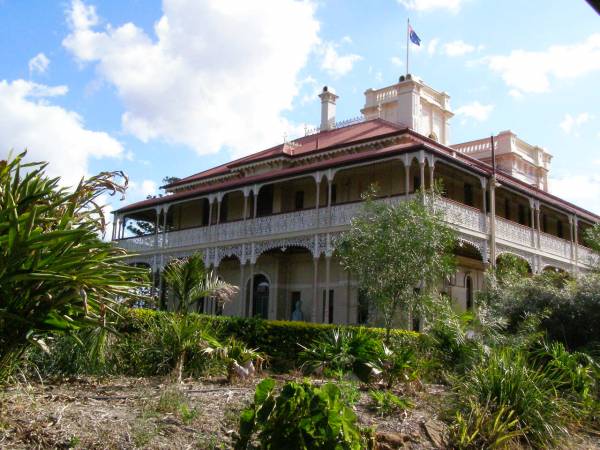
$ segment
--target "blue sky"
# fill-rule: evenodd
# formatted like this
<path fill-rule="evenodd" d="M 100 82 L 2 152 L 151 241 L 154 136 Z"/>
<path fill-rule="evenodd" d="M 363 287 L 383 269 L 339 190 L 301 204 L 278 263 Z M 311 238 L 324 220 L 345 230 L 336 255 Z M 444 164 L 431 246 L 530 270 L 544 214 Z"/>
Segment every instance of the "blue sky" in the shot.
<path fill-rule="evenodd" d="M 172 0 L 68 1 L 0 0 L 0 144 L 4 150 L 29 148 L 31 159 L 50 160 L 52 170 L 71 184 L 83 175 L 105 170 L 124 170 L 132 181 L 127 203 L 157 192 L 163 176 L 185 176 L 283 141 L 283 133 L 292 138 L 303 134 L 304 125 L 315 126 L 319 121 L 318 92 L 323 85 L 333 86 L 339 96 L 337 120 L 357 116 L 364 101 L 363 90 L 392 84 L 405 71 L 406 17 L 422 40 L 420 48 L 411 45 L 411 72 L 436 89 L 448 91 L 456 115 L 451 122 L 452 142 L 471 140 L 509 129 L 528 142 L 545 147 L 553 154 L 550 191 L 600 214 L 600 18 L 584 0 L 562 1 L 419 0 L 327 1 L 262 0 L 231 2 L 220 0 Z"/>

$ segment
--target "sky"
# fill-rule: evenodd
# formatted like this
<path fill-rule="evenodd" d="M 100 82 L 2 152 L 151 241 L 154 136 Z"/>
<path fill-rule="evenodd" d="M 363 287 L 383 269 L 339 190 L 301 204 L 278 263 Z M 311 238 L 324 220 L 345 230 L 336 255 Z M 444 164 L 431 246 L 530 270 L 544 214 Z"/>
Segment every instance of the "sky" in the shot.
<path fill-rule="evenodd" d="M 131 183 L 125 200 L 106 198 L 107 211 L 160 193 L 164 176 L 183 177 L 304 134 L 304 129 L 319 125 L 321 107 L 317 96 L 324 84 L 334 88 L 338 95 L 337 120 L 357 117 L 364 102 L 364 90 L 393 84 L 406 70 L 406 19 L 421 38 L 421 46 L 410 44 L 410 72 L 437 90 L 449 92 L 455 117 L 451 120 L 451 143 L 481 138 L 509 129 L 527 142 L 544 147 L 553 155 L 549 191 L 600 215 L 600 16 L 583 0 L 375 0 L 368 2 L 357 0 L 264 0 L 242 1 L 214 0 L 0 0 L 0 157 L 28 148 L 28 159 L 50 161 L 49 171 L 69 185 L 103 170 L 125 170 Z"/>

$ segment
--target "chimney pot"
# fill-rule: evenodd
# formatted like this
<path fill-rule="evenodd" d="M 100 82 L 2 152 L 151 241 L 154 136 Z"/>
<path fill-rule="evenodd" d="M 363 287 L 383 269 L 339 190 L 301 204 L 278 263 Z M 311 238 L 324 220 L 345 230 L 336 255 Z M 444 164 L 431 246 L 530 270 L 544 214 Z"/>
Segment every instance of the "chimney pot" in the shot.
<path fill-rule="evenodd" d="M 322 93 L 318 96 L 321 100 L 321 120 L 320 131 L 332 130 L 335 126 L 336 101 L 338 97 L 333 91 L 333 90 L 324 85 Z"/>

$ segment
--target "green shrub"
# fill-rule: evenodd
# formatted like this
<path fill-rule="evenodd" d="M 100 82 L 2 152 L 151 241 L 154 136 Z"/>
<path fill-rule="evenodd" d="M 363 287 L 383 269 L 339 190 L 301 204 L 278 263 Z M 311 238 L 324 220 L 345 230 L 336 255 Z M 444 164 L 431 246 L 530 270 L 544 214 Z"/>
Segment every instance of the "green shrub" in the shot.
<path fill-rule="evenodd" d="M 520 433 L 532 446 L 540 448 L 551 447 L 559 441 L 566 432 L 566 426 L 568 422 L 568 404 L 558 396 L 554 385 L 544 372 L 529 366 L 527 354 L 508 348 L 493 351 L 487 360 L 466 372 L 465 376 L 458 380 L 455 386 L 461 419 L 471 423 L 484 422 L 480 426 L 488 429 L 492 426 L 488 421 L 502 420 L 507 433 Z M 513 420 L 517 421 L 516 427 L 508 426 Z M 493 432 L 489 435 L 497 436 Z"/>
<path fill-rule="evenodd" d="M 340 391 L 335 384 L 326 384 L 318 388 L 306 382 L 301 383 L 289 382 L 284 385 L 277 396 L 275 392 L 275 380 L 265 379 L 257 386 L 253 405 L 242 412 L 240 419 L 239 439 L 236 444 L 236 449 L 246 449 L 254 437 L 259 441 L 262 448 L 298 450 L 319 449 L 361 450 L 369 447 L 365 437 L 358 425 L 356 416 L 352 410 L 342 403 Z"/>
<path fill-rule="evenodd" d="M 372 390 L 368 392 L 371 399 L 371 408 L 379 414 L 379 415 L 384 416 L 400 413 L 408 409 L 412 408 L 413 404 L 408 400 L 399 397 L 389 391 Z"/>
<path fill-rule="evenodd" d="M 305 322 L 275 321 L 252 318 L 246 318 L 223 316 L 213 316 L 193 313 L 188 315 L 190 319 L 219 339 L 223 340 L 231 336 L 245 343 L 248 347 L 257 349 L 267 356 L 271 369 L 278 371 L 288 371 L 301 365 L 300 353 L 304 350 L 298 344 L 309 346 L 314 341 L 328 339 L 333 331 L 339 328 L 355 332 L 355 335 L 368 337 L 374 341 L 381 341 L 385 336 L 385 330 L 378 328 L 321 324 Z M 132 309 L 125 314 L 126 318 L 121 327 L 121 331 L 127 335 L 143 330 L 159 317 L 170 313 L 151 310 Z M 423 336 L 415 332 L 403 330 L 392 330 L 391 341 L 393 346 L 408 346 L 417 347 L 424 342 Z"/>
<path fill-rule="evenodd" d="M 488 403 L 482 404 L 471 399 L 464 411 L 456 411 L 453 424 L 449 427 L 448 439 L 450 446 L 460 450 L 481 449 L 485 448 L 489 449 L 504 448 L 523 436 L 524 432 L 519 426 L 519 421 L 515 417 L 514 411 L 505 406 L 494 407 Z"/>

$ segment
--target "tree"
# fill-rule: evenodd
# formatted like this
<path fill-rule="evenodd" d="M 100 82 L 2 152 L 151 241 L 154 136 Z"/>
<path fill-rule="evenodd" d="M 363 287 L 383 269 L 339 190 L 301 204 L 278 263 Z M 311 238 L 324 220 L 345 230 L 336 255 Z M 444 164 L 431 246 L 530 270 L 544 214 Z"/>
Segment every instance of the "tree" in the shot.
<path fill-rule="evenodd" d="M 128 185 L 122 172 L 106 172 L 82 181 L 73 189 L 59 187 L 60 178 L 49 178 L 45 173 L 46 163 L 24 163 L 25 152 L 12 159 L 0 160 L 0 381 L 6 379 L 28 346 L 35 344 L 45 347 L 43 339 L 50 331 L 70 332 L 87 327 L 107 327 L 107 317 L 116 299 L 128 296 L 133 288 L 140 286 L 146 271 L 125 264 L 123 260 L 127 255 L 124 251 L 101 239 L 105 229 L 105 217 L 98 200 L 105 194 L 123 193 Z M 121 184 L 115 182 L 120 177 L 125 181 Z"/>
<path fill-rule="evenodd" d="M 169 340 L 176 353 L 176 364 L 174 370 L 174 375 L 179 383 L 181 381 L 188 354 L 196 348 L 205 348 L 210 345 L 215 348 L 221 345 L 205 330 L 200 329 L 195 321 L 190 320 L 188 314 L 190 307 L 196 305 L 202 300 L 208 298 L 215 298 L 221 304 L 229 300 L 237 292 L 238 288 L 218 278 L 212 271 L 208 271 L 204 264 L 202 254 L 196 253 L 189 257 L 171 261 L 164 271 L 164 279 L 167 287 L 176 301 L 175 307 L 177 315 L 166 317 L 167 326 L 163 327 L 165 338 Z"/>
<path fill-rule="evenodd" d="M 171 261 L 164 271 L 164 278 L 167 286 L 177 302 L 176 305 L 176 311 L 181 314 L 187 314 L 191 306 L 198 304 L 201 300 L 209 297 L 214 298 L 221 304 L 230 300 L 233 295 L 238 292 L 238 288 L 218 278 L 212 271 L 208 271 L 204 264 L 202 254 L 197 253 L 189 257 Z"/>
<path fill-rule="evenodd" d="M 417 198 L 405 201 L 395 205 L 374 200 L 374 189 L 364 196 L 365 202 L 362 213 L 352 220 L 350 230 L 344 233 L 336 246 L 342 266 L 356 276 L 361 287 L 374 302 L 378 312 L 382 315 L 386 330 L 386 341 L 389 341 L 390 331 L 398 310 L 414 314 L 426 313 L 425 297 L 435 291 L 445 277 L 453 273 L 454 267 L 454 257 L 452 253 L 456 241 L 454 231 L 444 223 L 443 212 L 434 207 L 438 194 L 420 194 Z"/>

